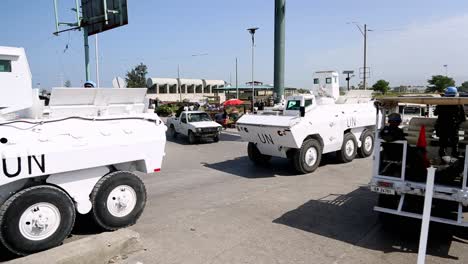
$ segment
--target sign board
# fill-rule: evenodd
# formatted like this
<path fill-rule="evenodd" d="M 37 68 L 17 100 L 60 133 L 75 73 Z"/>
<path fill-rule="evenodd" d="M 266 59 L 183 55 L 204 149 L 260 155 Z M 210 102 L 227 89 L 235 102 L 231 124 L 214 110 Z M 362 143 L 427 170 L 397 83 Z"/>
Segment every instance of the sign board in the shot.
<path fill-rule="evenodd" d="M 128 24 L 127 0 L 81 0 L 83 16 L 82 22 L 81 26 L 86 27 L 88 31 L 88 35 L 92 35 L 108 30 Z"/>

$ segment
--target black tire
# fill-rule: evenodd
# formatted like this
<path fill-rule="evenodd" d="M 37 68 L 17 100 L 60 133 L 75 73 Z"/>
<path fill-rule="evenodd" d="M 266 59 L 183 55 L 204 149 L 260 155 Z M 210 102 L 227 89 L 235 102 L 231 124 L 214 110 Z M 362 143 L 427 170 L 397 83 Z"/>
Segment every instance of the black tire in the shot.
<path fill-rule="evenodd" d="M 188 134 L 188 140 L 190 144 L 195 144 L 197 141 L 197 139 L 195 135 L 192 131 L 189 131 Z"/>
<path fill-rule="evenodd" d="M 176 137 L 177 139 L 177 134 L 178 134 L 175 129 L 174 125 L 170 125 L 169 129 L 169 133 L 171 137 L 175 139 Z"/>
<path fill-rule="evenodd" d="M 373 132 L 369 130 L 365 130 L 363 134 L 361 136 L 361 146 L 358 150 L 358 156 L 362 158 L 365 158 L 371 156 L 373 151 L 374 145 L 374 136 Z M 365 145 L 366 139 L 368 140 L 370 139 L 372 143 L 371 142 L 371 147 L 369 148 Z"/>
<path fill-rule="evenodd" d="M 344 136 L 342 145 L 341 150 L 337 151 L 336 156 L 339 161 L 343 163 L 351 162 L 356 156 L 357 152 L 357 142 L 355 136 L 351 133 L 346 133 Z M 352 153 L 348 153 L 346 147 L 347 149 L 347 146 L 348 142 L 352 142 L 353 146 L 353 150 Z"/>
<path fill-rule="evenodd" d="M 262 154 L 258 149 L 255 143 L 249 142 L 248 144 L 248 148 L 247 150 L 249 159 L 255 164 L 259 165 L 263 165 L 267 163 L 268 163 L 271 158 L 271 156 Z"/>
<path fill-rule="evenodd" d="M 68 237 L 71 232 L 74 225 L 76 214 L 74 203 L 71 199 L 65 192 L 58 188 L 53 186 L 42 185 L 28 188 L 17 193 L 8 199 L 0 208 L 0 241 L 11 252 L 18 255 L 26 255 L 45 250 L 58 246 Z M 28 232 L 27 230 L 32 229 L 34 218 L 39 220 L 42 215 L 40 214 L 41 210 L 49 215 L 46 221 L 53 218 L 49 216 L 51 211 L 45 207 L 52 208 L 58 211 L 60 221 L 55 231 L 42 239 L 35 238 L 35 240 L 28 238 L 23 234 L 34 236 L 32 231 Z M 31 217 L 22 218 L 22 216 L 26 216 L 29 211 Z M 48 222 L 48 227 L 53 226 L 53 222 Z M 41 206 L 33 208 L 34 205 Z M 20 224 L 24 221 L 24 225 Z M 36 230 L 40 229 L 36 226 Z"/>
<path fill-rule="evenodd" d="M 140 178 L 131 172 L 117 171 L 102 177 L 95 186 L 91 194 L 91 200 L 93 208 L 92 213 L 94 219 L 99 226 L 106 230 L 114 230 L 130 226 L 136 223 L 136 222 L 142 214 L 146 204 L 146 188 Z M 108 199 L 117 201 L 118 197 L 113 196 L 113 191 L 120 191 L 116 188 L 120 186 L 124 186 L 121 191 L 125 191 L 128 197 L 132 198 L 129 192 L 133 191 L 135 195 L 136 199 L 129 199 L 135 201 L 135 204 L 132 210 L 121 215 L 117 216 L 110 211 L 114 209 L 108 207 Z"/>
<path fill-rule="evenodd" d="M 300 149 L 296 151 L 293 155 L 292 159 L 295 169 L 300 173 L 305 174 L 310 173 L 316 170 L 321 162 L 322 154 L 322 147 L 320 143 L 315 139 L 309 139 L 304 141 Z M 315 154 L 316 156 L 315 161 L 311 165 L 306 159 L 306 155 L 309 149 L 315 149 Z"/>
<path fill-rule="evenodd" d="M 213 141 L 215 142 L 219 142 L 219 135 L 217 135 L 213 137 Z"/>

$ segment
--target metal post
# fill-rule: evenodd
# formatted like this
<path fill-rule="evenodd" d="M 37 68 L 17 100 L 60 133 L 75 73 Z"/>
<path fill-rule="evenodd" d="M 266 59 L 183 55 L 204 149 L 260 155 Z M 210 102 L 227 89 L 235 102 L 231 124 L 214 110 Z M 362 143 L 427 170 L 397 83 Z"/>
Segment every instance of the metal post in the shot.
<path fill-rule="evenodd" d="M 427 247 L 428 234 L 429 230 L 429 226 L 431 214 L 432 199 L 433 195 L 434 182 L 435 168 L 431 167 L 427 169 L 427 178 L 425 194 L 424 205 L 422 220 L 421 232 L 420 237 L 418 254 L 417 263 L 420 264 L 425 264 L 425 258 Z"/>
<path fill-rule="evenodd" d="M 235 71 L 236 77 L 235 75 L 236 89 L 237 99 L 239 99 L 239 95 L 238 82 L 238 60 L 236 56 L 236 62 L 235 67 L 236 65 Z"/>
<path fill-rule="evenodd" d="M 78 0 L 75 0 L 75 5 L 76 11 L 75 9 L 76 13 L 77 25 L 79 28 L 81 25 L 81 21 L 79 9 L 80 6 Z"/>
<path fill-rule="evenodd" d="M 181 88 L 180 73 L 180 66 L 178 63 L 177 68 L 178 84 L 179 88 L 178 86 L 179 94 L 180 102 L 182 102 L 182 93 Z"/>
<path fill-rule="evenodd" d="M 284 82 L 285 48 L 285 4 L 286 0 L 275 0 L 275 22 L 274 45 L 274 88 L 276 95 L 275 101 L 277 104 L 281 100 L 284 95 Z"/>
<path fill-rule="evenodd" d="M 350 73 L 348 73 L 347 76 L 347 89 L 349 92 L 350 88 L 349 84 L 350 82 Z"/>
<path fill-rule="evenodd" d="M 367 44 L 367 24 L 364 24 L 364 61 L 363 84 L 364 90 L 366 90 L 366 62 Z"/>
<path fill-rule="evenodd" d="M 54 7 L 56 27 L 56 32 L 60 31 L 59 30 L 59 24 L 58 15 L 57 4 L 57 0 L 54 0 Z M 77 12 L 78 14 L 78 11 Z"/>
<path fill-rule="evenodd" d="M 85 61 L 85 73 L 86 77 L 85 80 L 88 81 L 90 80 L 90 76 L 89 59 L 89 52 L 88 35 L 88 31 L 86 27 L 83 28 L 84 43 Z"/>
<path fill-rule="evenodd" d="M 100 82 L 99 67 L 99 56 L 98 39 L 98 34 L 96 34 L 95 37 L 95 47 L 96 71 L 96 80 L 97 88 L 101 87 L 100 86 Z"/>

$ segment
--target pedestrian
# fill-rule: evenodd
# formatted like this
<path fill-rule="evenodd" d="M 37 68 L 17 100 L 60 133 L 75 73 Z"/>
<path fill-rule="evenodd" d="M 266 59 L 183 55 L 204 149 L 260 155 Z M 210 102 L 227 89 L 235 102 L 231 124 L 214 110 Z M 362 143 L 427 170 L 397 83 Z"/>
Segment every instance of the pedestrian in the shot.
<path fill-rule="evenodd" d="M 455 157 L 459 156 L 458 146 L 459 140 L 459 132 L 460 126 L 462 122 L 466 121 L 466 116 L 462 105 L 437 105 L 434 111 L 434 115 L 438 116 L 435 126 L 436 134 L 439 138 L 439 157 L 447 156 L 446 149 L 447 147 L 451 147 L 451 156 Z M 455 97 L 458 95 L 458 91 L 456 87 L 449 87 L 445 90 L 444 97 Z"/>

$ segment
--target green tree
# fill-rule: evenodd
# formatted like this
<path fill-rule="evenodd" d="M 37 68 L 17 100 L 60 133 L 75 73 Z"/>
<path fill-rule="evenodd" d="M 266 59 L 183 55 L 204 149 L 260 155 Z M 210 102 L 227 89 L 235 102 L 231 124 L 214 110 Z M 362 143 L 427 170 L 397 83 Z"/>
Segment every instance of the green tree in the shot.
<path fill-rule="evenodd" d="M 126 77 L 127 87 L 132 88 L 141 88 L 146 87 L 146 82 L 147 66 L 142 63 L 140 63 L 140 64 L 134 67 L 131 71 L 127 72 Z"/>
<path fill-rule="evenodd" d="M 384 80 L 379 80 L 372 86 L 373 90 L 377 92 L 377 91 L 383 93 L 381 94 L 386 94 L 388 92 L 389 88 L 389 82 L 388 82 Z"/>
<path fill-rule="evenodd" d="M 468 81 L 466 81 L 462 83 L 460 87 L 458 87 L 460 93 L 461 92 L 468 92 Z"/>
<path fill-rule="evenodd" d="M 64 84 L 64 87 L 71 87 L 72 85 L 70 80 L 66 80 Z"/>
<path fill-rule="evenodd" d="M 440 93 L 444 92 L 445 89 L 450 86 L 455 86 L 455 81 L 451 78 L 446 76 L 440 75 L 433 75 L 431 79 L 427 80 L 429 85 L 427 87 L 426 92 L 435 92 Z"/>

